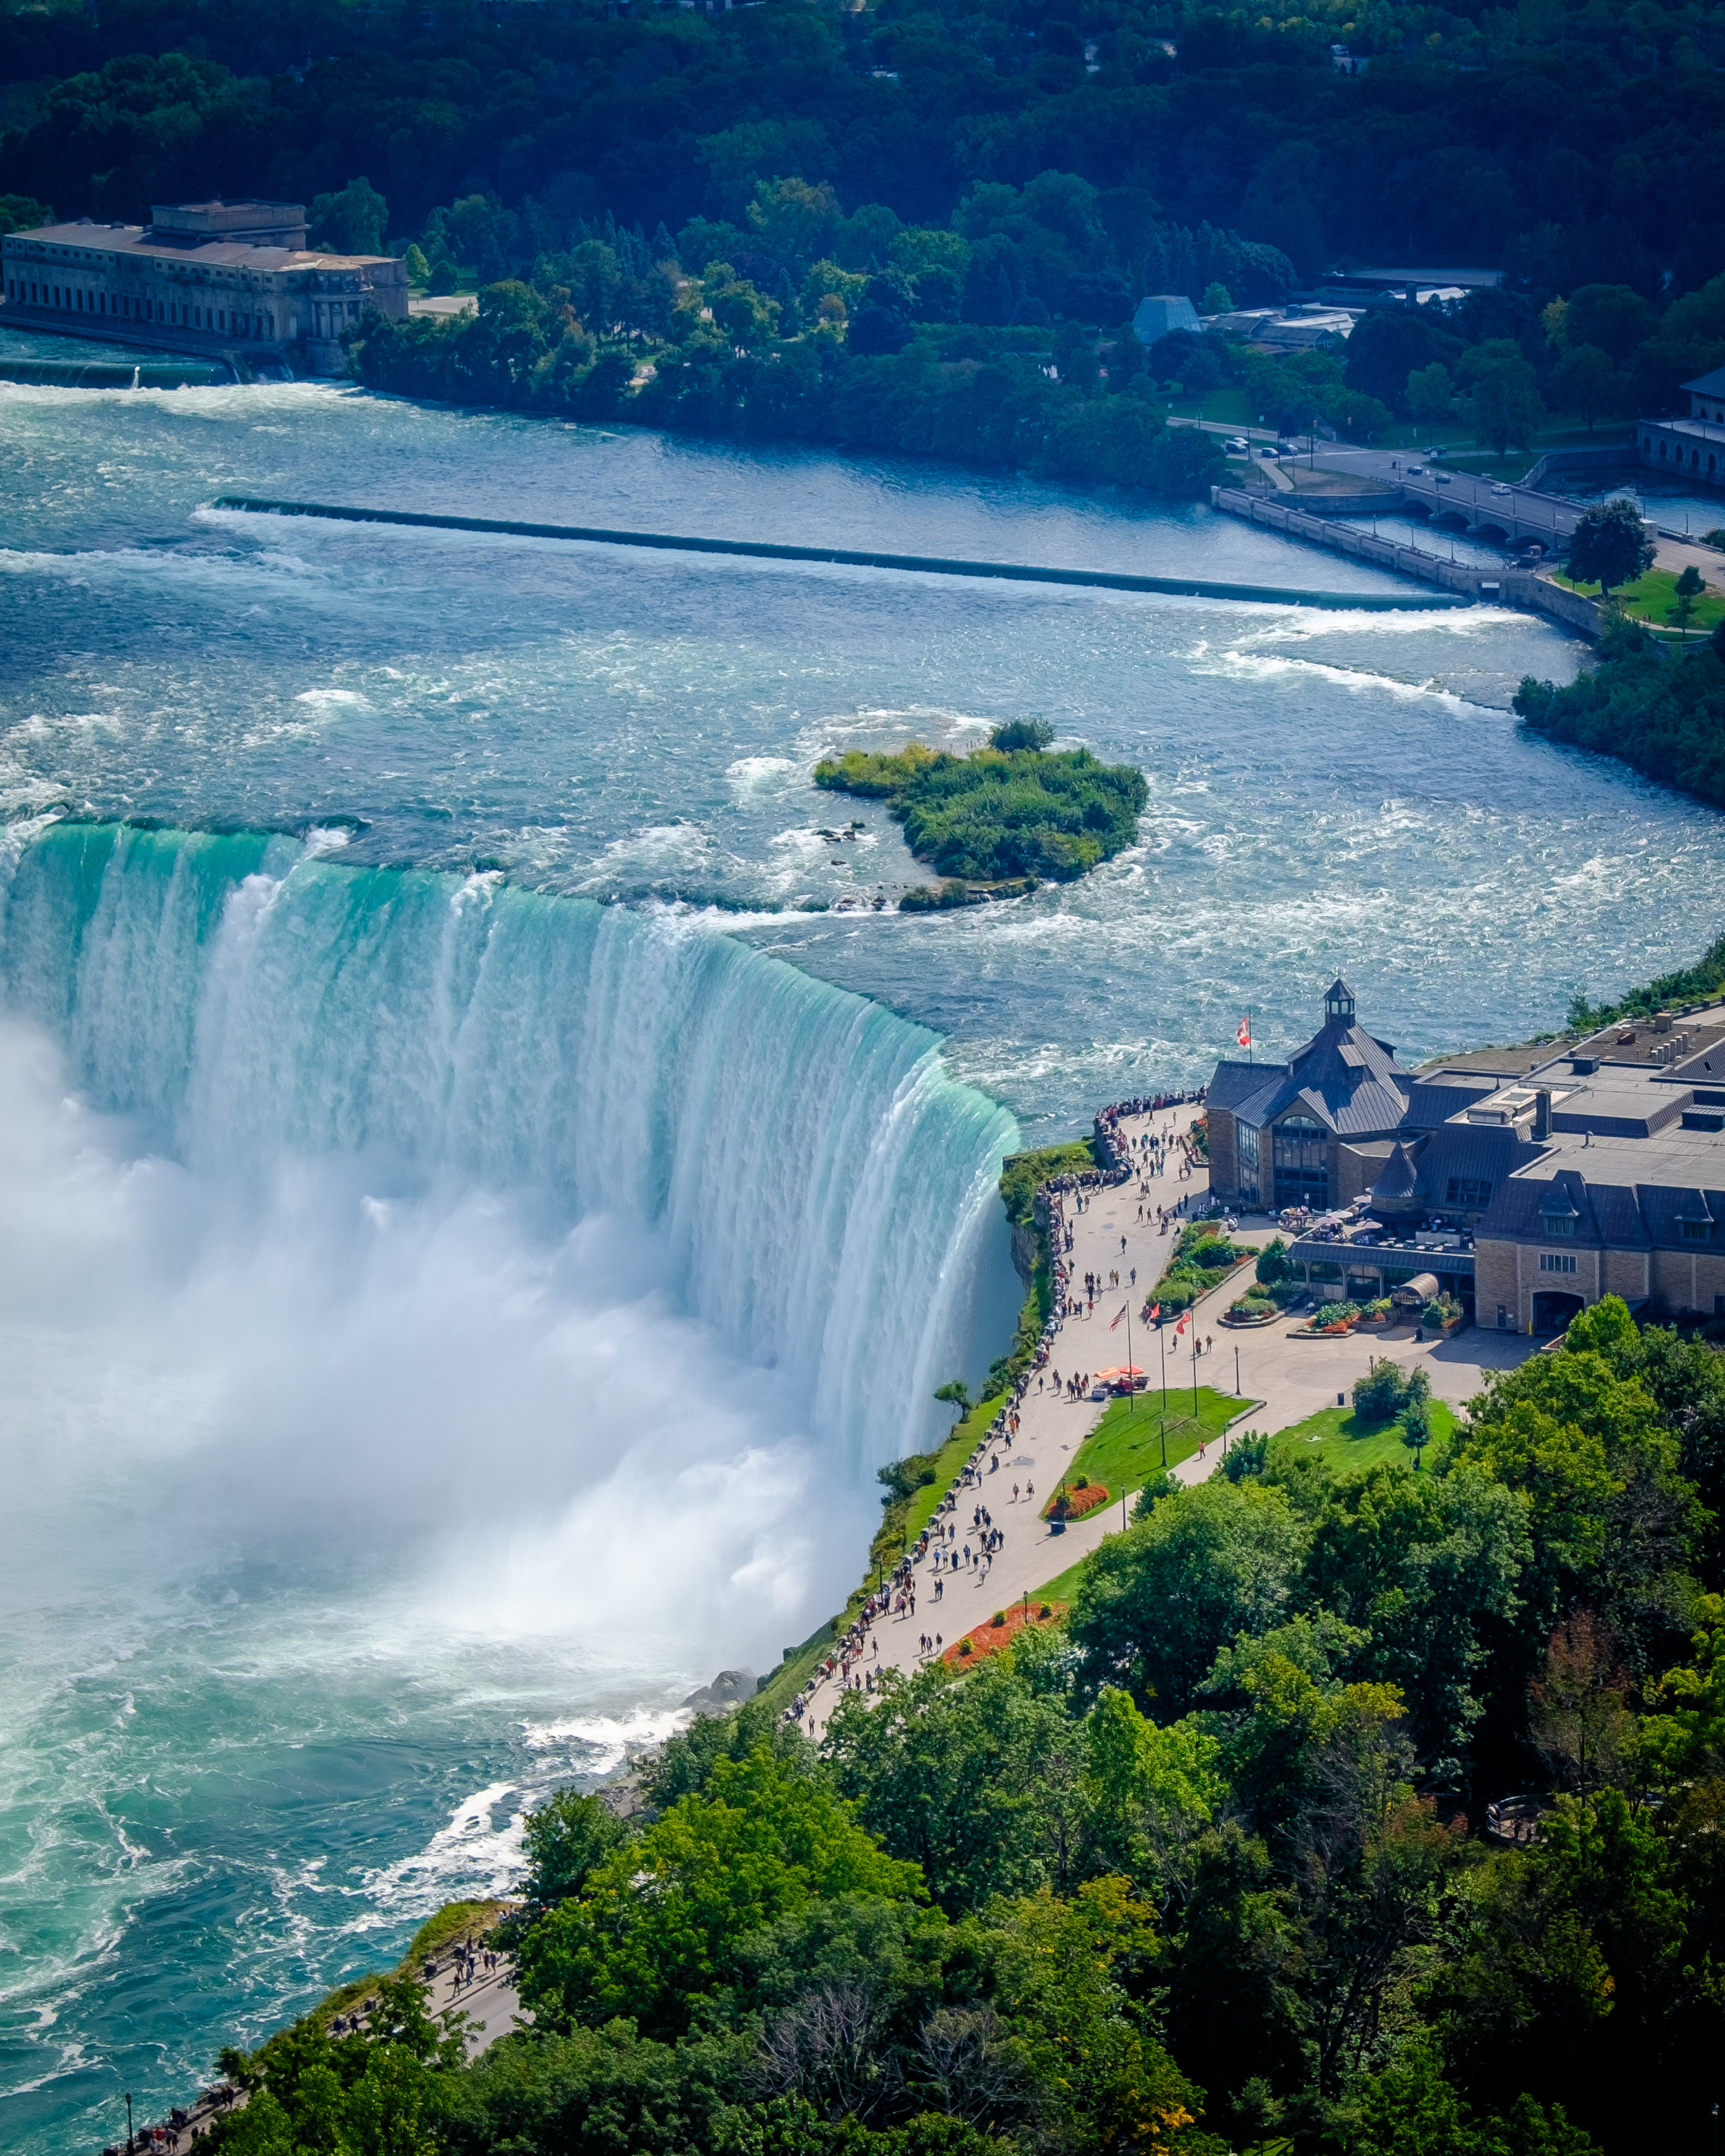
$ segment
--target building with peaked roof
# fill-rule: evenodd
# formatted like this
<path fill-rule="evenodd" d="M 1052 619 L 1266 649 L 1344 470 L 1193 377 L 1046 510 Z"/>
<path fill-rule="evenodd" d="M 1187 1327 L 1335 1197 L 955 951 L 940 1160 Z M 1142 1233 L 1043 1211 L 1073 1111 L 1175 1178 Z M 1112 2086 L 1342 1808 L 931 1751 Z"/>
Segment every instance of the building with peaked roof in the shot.
<path fill-rule="evenodd" d="M 1646 1024 L 1619 1025 L 1539 1061 L 1518 1050 L 1470 1055 L 1411 1074 L 1400 1068 L 1392 1048 L 1357 1025 L 1353 996 L 1339 979 L 1326 993 L 1321 1029 L 1286 1065 L 1219 1064 L 1208 1097 L 1212 1188 L 1241 1209 L 1310 1209 L 1290 1247 L 1308 1281 L 1337 1297 L 1379 1296 L 1428 1273 L 1489 1327 L 1538 1334 L 1558 1332 L 1581 1307 L 1613 1292 L 1647 1316 L 1725 1317 L 1725 1007 L 1680 1020 L 1665 1014 Z"/>
<path fill-rule="evenodd" d="M 408 313 L 408 289 L 403 264 L 392 257 L 345 256 L 308 249 L 305 210 L 298 204 L 215 202 L 154 207 L 149 227 L 96 223 L 89 219 L 7 234 L 0 241 L 1 323 L 124 345 L 197 353 L 239 364 L 323 374 L 341 373 L 346 359 L 340 337 L 370 309 L 398 319 Z"/>
<path fill-rule="evenodd" d="M 1193 302 L 1185 295 L 1150 295 L 1141 300 L 1133 316 L 1132 328 L 1140 342 L 1149 346 L 1177 329 L 1201 334 L 1202 326 Z"/>
<path fill-rule="evenodd" d="M 1637 421 L 1637 457 L 1642 466 L 1706 484 L 1725 483 L 1725 367 L 1719 367 L 1680 386 L 1689 400 L 1689 416 Z"/>
<path fill-rule="evenodd" d="M 1226 1061 L 1219 1065 L 1208 1093 L 1212 1185 L 1236 1204 L 1277 1211 L 1303 1205 L 1319 1211 L 1347 1202 L 1370 1186 L 1382 1163 L 1357 1149 L 1363 1144 L 1394 1138 L 1406 1116 L 1413 1076 L 1397 1064 L 1394 1046 L 1368 1034 L 1356 1024 L 1356 1001 L 1347 984 L 1338 978 L 1326 993 L 1320 1029 L 1284 1066 Z"/>

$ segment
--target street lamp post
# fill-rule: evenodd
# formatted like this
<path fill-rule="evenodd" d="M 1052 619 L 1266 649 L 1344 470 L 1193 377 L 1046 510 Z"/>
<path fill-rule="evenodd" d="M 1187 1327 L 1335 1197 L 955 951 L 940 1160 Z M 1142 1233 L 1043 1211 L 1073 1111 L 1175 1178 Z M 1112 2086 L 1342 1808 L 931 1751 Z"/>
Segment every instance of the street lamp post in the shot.
<path fill-rule="evenodd" d="M 130 2156 L 134 2146 L 133 2114 L 132 2111 L 133 2099 L 131 2093 L 126 2092 L 125 2097 L 127 2111 L 128 2123 L 126 2148 Z"/>

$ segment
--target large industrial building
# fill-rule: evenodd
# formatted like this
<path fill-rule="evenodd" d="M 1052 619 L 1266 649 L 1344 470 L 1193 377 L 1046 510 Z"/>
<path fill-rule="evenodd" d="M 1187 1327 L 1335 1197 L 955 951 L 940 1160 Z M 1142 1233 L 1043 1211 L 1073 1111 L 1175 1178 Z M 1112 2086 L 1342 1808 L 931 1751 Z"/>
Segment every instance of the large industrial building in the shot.
<path fill-rule="evenodd" d="M 388 256 L 344 256 L 307 249 L 305 209 L 293 203 L 218 202 L 153 207 L 148 227 L 79 221 L 7 234 L 0 244 L 6 324 L 104 341 L 220 357 L 239 365 L 317 374 L 339 374 L 346 358 L 339 338 L 370 309 L 398 319 L 408 313 L 408 286 L 402 263 Z"/>
<path fill-rule="evenodd" d="M 1545 1058 L 1518 1051 L 1464 1056 L 1409 1072 L 1391 1047 L 1358 1026 L 1353 993 L 1339 978 L 1326 993 L 1321 1029 L 1285 1065 L 1221 1062 L 1207 1094 L 1212 1188 L 1240 1209 L 1306 1213 L 1291 1250 L 1307 1279 L 1342 1296 L 1380 1295 L 1418 1276 L 1432 1275 L 1487 1327 L 1538 1334 L 1558 1332 L 1578 1310 L 1613 1292 L 1649 1317 L 1725 1316 L 1725 1009 L 1614 1027 Z"/>

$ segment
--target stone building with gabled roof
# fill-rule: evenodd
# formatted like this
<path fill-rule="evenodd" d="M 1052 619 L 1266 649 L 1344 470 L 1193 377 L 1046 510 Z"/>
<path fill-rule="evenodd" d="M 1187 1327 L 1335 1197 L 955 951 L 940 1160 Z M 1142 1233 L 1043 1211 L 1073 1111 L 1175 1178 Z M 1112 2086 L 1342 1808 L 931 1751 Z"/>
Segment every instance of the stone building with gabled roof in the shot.
<path fill-rule="evenodd" d="M 1326 992 L 1320 1030 L 1282 1066 L 1225 1061 L 1218 1066 L 1207 1096 L 1213 1188 L 1239 1205 L 1278 1211 L 1301 1204 L 1319 1210 L 1347 1202 L 1370 1186 L 1382 1163 L 1355 1151 L 1361 1143 L 1394 1138 L 1406 1117 L 1413 1076 L 1397 1063 L 1394 1048 L 1358 1026 L 1354 994 L 1339 977 Z"/>
<path fill-rule="evenodd" d="M 1334 1297 L 1381 1295 L 1412 1277 L 1433 1275 L 1488 1327 L 1538 1334 L 1558 1332 L 1579 1309 L 1613 1292 L 1647 1316 L 1725 1317 L 1725 1009 L 1618 1026 L 1540 1060 L 1521 1051 L 1471 1056 L 1410 1075 L 1397 1064 L 1393 1049 L 1356 1025 L 1353 997 L 1339 980 L 1326 993 L 1323 1027 L 1286 1065 L 1219 1064 L 1208 1098 L 1212 1187 L 1230 1204 L 1279 1212 L 1302 1205 L 1327 1216 L 1299 1230 L 1291 1250 L 1309 1282 Z"/>

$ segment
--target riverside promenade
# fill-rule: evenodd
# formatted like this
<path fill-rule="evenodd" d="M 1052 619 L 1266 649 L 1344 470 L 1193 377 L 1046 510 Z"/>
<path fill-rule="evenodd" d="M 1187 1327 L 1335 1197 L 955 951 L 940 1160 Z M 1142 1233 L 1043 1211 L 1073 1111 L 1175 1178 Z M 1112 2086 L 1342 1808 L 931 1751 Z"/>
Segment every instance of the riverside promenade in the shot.
<path fill-rule="evenodd" d="M 1127 1525 L 1133 1491 L 1111 1491 L 1108 1507 L 1056 1535 L 1040 1512 L 1106 1410 L 1107 1403 L 1067 1399 L 1060 1389 L 1037 1392 L 1034 1378 L 1021 1404 L 1019 1433 L 991 1444 L 978 1476 L 961 1479 L 950 1521 L 959 1529 L 955 1548 L 978 1541 L 968 1522 L 980 1503 L 1004 1537 L 991 1563 L 944 1570 L 937 1600 L 934 1568 L 926 1556 L 911 1570 L 916 1611 L 877 1617 L 853 1676 L 879 1669 L 911 1671 L 934 1658 L 918 1646 L 923 1634 L 948 1646 L 999 1610 L 1040 1592 Z M 1444 1341 L 1418 1342 L 1409 1332 L 1347 1336 L 1338 1340 L 1295 1340 L 1291 1322 L 1235 1332 L 1218 1322 L 1250 1276 L 1236 1272 L 1198 1302 L 1183 1337 L 1164 1327 L 1171 1414 L 1194 1380 L 1193 1340 L 1215 1343 L 1195 1364 L 1198 1383 L 1225 1394 L 1238 1389 L 1242 1415 L 1228 1440 L 1250 1428 L 1276 1433 L 1337 1402 L 1376 1358 L 1425 1370 L 1435 1396 L 1456 1408 L 1479 1392 L 1486 1369 L 1515 1367 L 1532 1350 L 1526 1338 L 1470 1328 Z M 1098 1296 L 1091 1315 L 1060 1320 L 1047 1363 L 1065 1375 L 1125 1363 L 1127 1329 L 1109 1324 L 1125 1300 L 1132 1306 L 1132 1360 L 1149 1374 L 1150 1389 L 1137 1397 L 1147 1419 L 1160 1414 L 1162 1350 L 1154 1328 L 1140 1326 L 1137 1315 L 1170 1257 L 1178 1227 L 1209 1201 L 1208 1169 L 1200 1163 L 1183 1179 L 1180 1147 L 1168 1146 L 1165 1173 L 1089 1190 L 1081 1213 L 1067 1199 L 1065 1219 L 1073 1233 L 1070 1278 L 1137 1269 L 1137 1282 Z M 1202 1108 L 1190 1101 L 1150 1115 L 1122 1116 L 1117 1127 L 1131 1146 L 1148 1132 L 1169 1140 L 1189 1131 Z M 819 1739 L 845 1688 L 835 1674 L 810 1694 L 801 1727 Z M 1224 1447 L 1214 1442 L 1169 1470 L 1174 1480 L 1190 1486 L 1219 1470 Z M 1230 1240 L 1260 1247 L 1277 1232 L 1267 1217 L 1244 1215 Z M 1157 1211 L 1183 1204 L 1186 1211 L 1159 1234 Z"/>

